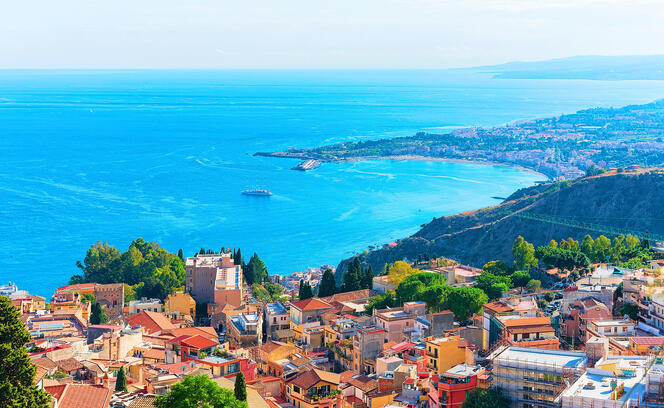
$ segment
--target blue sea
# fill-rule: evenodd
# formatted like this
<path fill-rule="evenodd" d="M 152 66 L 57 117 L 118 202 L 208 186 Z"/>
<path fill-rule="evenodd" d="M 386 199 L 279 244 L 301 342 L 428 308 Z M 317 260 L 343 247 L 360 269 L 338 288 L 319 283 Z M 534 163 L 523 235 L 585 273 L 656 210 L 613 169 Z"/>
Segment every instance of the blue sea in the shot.
<path fill-rule="evenodd" d="M 342 258 L 414 233 L 420 225 L 440 216 L 499 203 L 498 198 L 543 179 L 540 175 L 509 168 L 483 165 L 418 161 L 369 161 L 326 165 L 308 173 L 289 170 L 297 161 L 253 156 L 255 152 L 379 138 L 411 135 L 418 131 L 441 132 L 464 126 L 494 126 L 521 119 L 561 114 L 587 107 L 644 103 L 664 96 L 663 81 L 498 80 L 473 71 L 123 71 L 0 71 L 0 282 L 12 281 L 33 293 L 48 296 L 78 271 L 75 264 L 95 241 L 105 241 L 124 250 L 137 236 L 157 242 L 170 251 L 181 249 L 189 256 L 200 248 L 240 247 L 246 259 L 255 251 L 266 263 L 270 274 L 286 274 L 327 263 L 336 265 Z M 266 186 L 275 194 L 271 198 L 242 196 L 240 192 L 249 186 Z"/>

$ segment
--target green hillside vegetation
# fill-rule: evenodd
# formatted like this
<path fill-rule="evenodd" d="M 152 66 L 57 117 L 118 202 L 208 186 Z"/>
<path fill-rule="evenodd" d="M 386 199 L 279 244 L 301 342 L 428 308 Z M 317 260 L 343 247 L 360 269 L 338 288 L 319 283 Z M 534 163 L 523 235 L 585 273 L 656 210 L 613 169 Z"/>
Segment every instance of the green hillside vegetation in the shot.
<path fill-rule="evenodd" d="M 410 237 L 398 240 L 396 247 L 373 250 L 358 255 L 361 264 L 380 271 L 388 264 L 404 259 L 431 258 L 442 255 L 464 264 L 481 267 L 489 262 L 498 260 L 509 264 L 513 262 L 513 245 L 516 238 L 521 236 L 536 248 L 534 256 L 539 259 L 539 266 L 566 268 L 572 266 L 583 268 L 586 264 L 609 260 L 626 267 L 640 266 L 648 256 L 649 243 L 630 236 L 633 231 L 664 235 L 664 225 L 660 202 L 664 202 L 664 175 L 661 170 L 649 170 L 634 174 L 608 173 L 596 176 L 550 183 L 517 191 L 500 205 L 454 215 L 435 218 Z M 599 226 L 625 230 L 619 234 L 610 234 L 595 230 Z M 339 263 L 336 273 L 339 280 L 346 269 L 349 259 Z M 552 239 L 556 240 L 568 236 L 554 248 L 546 249 Z"/>
<path fill-rule="evenodd" d="M 83 273 L 71 277 L 70 284 L 90 282 L 106 284 L 107 283 L 127 283 L 130 287 L 129 293 L 134 292 L 134 296 L 126 296 L 127 300 L 133 297 L 139 298 L 143 297 L 164 299 L 173 292 L 184 288 L 186 274 L 184 260 L 176 254 L 168 252 L 157 244 L 148 242 L 140 237 L 132 242 L 127 250 L 123 252 L 105 242 L 99 242 L 93 245 L 87 252 L 83 262 L 78 261 L 77 265 Z"/>

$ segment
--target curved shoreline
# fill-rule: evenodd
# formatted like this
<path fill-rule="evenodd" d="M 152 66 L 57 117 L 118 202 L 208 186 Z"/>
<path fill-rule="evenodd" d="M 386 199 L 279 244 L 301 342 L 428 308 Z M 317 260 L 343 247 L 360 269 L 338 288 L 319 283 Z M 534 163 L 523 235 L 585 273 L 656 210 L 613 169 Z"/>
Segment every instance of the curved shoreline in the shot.
<path fill-rule="evenodd" d="M 316 160 L 322 163 L 331 163 L 354 162 L 373 160 L 417 161 L 427 161 L 474 164 L 513 168 L 533 174 L 540 175 L 548 181 L 554 181 L 553 177 L 529 167 L 517 164 L 491 161 L 450 158 L 428 156 L 416 155 L 400 155 L 378 156 L 361 156 L 337 158 L 318 157 L 318 155 L 313 155 L 285 152 L 258 152 L 253 155 L 258 156 L 281 158 L 294 159 L 305 161 L 308 160 Z"/>
<path fill-rule="evenodd" d="M 366 156 L 354 158 L 341 159 L 335 162 L 354 161 L 379 160 L 412 161 L 422 161 L 445 162 L 456 163 L 475 164 L 492 166 L 513 168 L 530 173 L 540 175 L 548 181 L 554 181 L 551 177 L 545 174 L 530 168 L 515 164 L 511 164 L 498 162 L 462 159 L 436 157 L 415 155 L 396 155 L 394 156 Z"/>

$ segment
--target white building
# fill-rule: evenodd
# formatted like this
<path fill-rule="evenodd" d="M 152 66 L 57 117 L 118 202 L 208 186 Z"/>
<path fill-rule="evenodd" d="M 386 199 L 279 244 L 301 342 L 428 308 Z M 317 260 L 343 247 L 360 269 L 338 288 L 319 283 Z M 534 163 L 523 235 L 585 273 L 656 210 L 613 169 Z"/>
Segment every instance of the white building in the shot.
<path fill-rule="evenodd" d="M 142 298 L 141 300 L 129 301 L 129 314 L 131 315 L 145 311 L 160 313 L 164 312 L 163 311 L 163 305 L 160 299 L 152 299 Z"/>
<path fill-rule="evenodd" d="M 622 408 L 637 407 L 646 393 L 646 374 L 648 370 L 649 362 L 647 357 L 639 356 L 609 356 L 598 361 L 593 368 L 588 368 L 584 374 L 561 394 L 558 400 L 562 408 L 583 408 L 587 407 L 600 408 Z"/>

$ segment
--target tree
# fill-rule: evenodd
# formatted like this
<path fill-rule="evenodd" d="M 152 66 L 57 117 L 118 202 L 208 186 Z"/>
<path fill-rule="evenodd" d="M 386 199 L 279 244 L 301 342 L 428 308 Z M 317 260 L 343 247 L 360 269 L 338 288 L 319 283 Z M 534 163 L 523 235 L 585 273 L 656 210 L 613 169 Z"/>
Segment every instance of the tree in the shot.
<path fill-rule="evenodd" d="M 476 388 L 467 394 L 465 401 L 462 405 L 462 408 L 507 408 L 511 405 L 509 399 L 503 395 L 500 389 L 495 387 L 487 389 Z"/>
<path fill-rule="evenodd" d="M 483 271 L 498 276 L 506 276 L 512 273 L 513 271 L 512 269 L 506 262 L 498 260 L 494 260 L 489 262 L 483 266 Z"/>
<path fill-rule="evenodd" d="M 25 344 L 31 341 L 31 337 L 25 326 L 20 319 L 20 314 L 17 308 L 13 306 L 11 300 L 4 296 L 0 296 L 0 363 L 0 406 L 14 408 L 46 408 L 50 406 L 50 395 L 37 387 L 34 383 L 36 368 L 30 361 Z"/>
<path fill-rule="evenodd" d="M 361 281 L 361 285 L 362 289 L 372 289 L 373 287 L 373 278 L 374 276 L 373 271 L 371 265 L 370 265 L 365 269 L 364 269 L 362 274 Z"/>
<path fill-rule="evenodd" d="M 322 276 L 321 281 L 319 285 L 318 296 L 323 297 L 332 296 L 336 291 L 336 284 L 334 276 L 331 269 L 326 269 Z"/>
<path fill-rule="evenodd" d="M 116 379 L 115 389 L 116 393 L 118 391 L 127 391 L 127 381 L 124 369 L 123 366 L 122 368 L 121 366 Z"/>
<path fill-rule="evenodd" d="M 544 299 L 548 302 L 550 302 L 554 300 L 555 299 L 555 295 L 551 292 L 546 292 L 544 295 Z"/>
<path fill-rule="evenodd" d="M 589 259 L 594 259 L 594 241 L 590 235 L 585 235 L 580 245 L 580 251 L 584 253 Z"/>
<path fill-rule="evenodd" d="M 226 389 L 222 389 L 218 385 L 205 375 L 186 376 L 183 381 L 174 385 L 166 395 L 160 396 L 154 401 L 155 408 L 248 408 L 247 402 L 238 400 L 234 395 L 233 391 Z"/>
<path fill-rule="evenodd" d="M 313 297 L 313 294 L 312 289 L 308 281 L 306 282 L 301 282 L 299 290 L 299 299 L 302 300 L 308 299 Z"/>
<path fill-rule="evenodd" d="M 531 279 L 531 277 L 529 273 L 525 271 L 515 271 L 510 277 L 513 287 L 525 287 L 527 284 Z"/>
<path fill-rule="evenodd" d="M 549 243 L 549 247 L 553 248 L 557 248 L 558 246 L 558 242 L 553 239 L 551 239 Z"/>
<path fill-rule="evenodd" d="M 96 302 L 91 305 L 90 324 L 96 325 L 97 324 L 102 324 L 108 322 L 108 317 L 105 311 L 99 303 Z"/>
<path fill-rule="evenodd" d="M 534 254 L 535 250 L 533 245 L 524 240 L 523 236 L 518 236 L 515 241 L 512 248 L 512 252 L 514 259 L 514 265 L 517 270 L 524 270 L 528 271 L 532 268 L 537 267 L 537 260 Z"/>
<path fill-rule="evenodd" d="M 453 287 L 450 292 L 447 299 L 447 305 L 449 310 L 453 312 L 457 320 L 465 321 L 474 314 L 480 313 L 484 304 L 488 302 L 488 296 L 481 290 L 477 288 L 467 287 Z"/>
<path fill-rule="evenodd" d="M 246 284 L 262 283 L 267 276 L 267 269 L 264 263 L 258 256 L 256 253 L 254 253 L 244 269 L 245 273 L 244 273 Z"/>
<path fill-rule="evenodd" d="M 484 271 L 480 276 L 478 276 L 475 283 L 475 286 L 485 292 L 490 299 L 496 299 L 502 297 L 503 294 L 509 290 L 511 283 L 509 276 L 498 276 Z"/>
<path fill-rule="evenodd" d="M 603 235 L 601 235 L 595 239 L 594 244 L 594 262 L 604 262 L 608 261 L 611 251 L 611 240 Z"/>
<path fill-rule="evenodd" d="M 636 304 L 628 303 L 624 303 L 619 309 L 619 314 L 624 316 L 625 315 L 629 316 L 629 318 L 636 321 L 638 318 L 638 307 Z"/>
<path fill-rule="evenodd" d="M 386 293 L 377 295 L 370 298 L 365 307 L 365 312 L 371 315 L 374 309 L 380 310 L 388 307 L 392 307 L 396 306 L 396 302 L 395 298 L 394 291 L 388 290 Z"/>
<path fill-rule="evenodd" d="M 362 279 L 362 275 L 360 259 L 356 256 L 349 264 L 347 269 L 344 274 L 341 289 L 342 292 L 348 292 L 357 290 L 361 289 Z"/>
<path fill-rule="evenodd" d="M 409 276 L 416 272 L 407 262 L 403 261 L 397 261 L 389 267 L 388 272 L 388 282 L 395 288 L 397 288 L 401 282 Z"/>
<path fill-rule="evenodd" d="M 178 257 L 182 260 L 184 261 L 183 251 L 184 250 L 180 249 L 178 251 Z"/>
<path fill-rule="evenodd" d="M 243 372 L 239 371 L 236 375 L 234 389 L 234 394 L 235 398 L 239 401 L 246 401 L 247 397 L 247 393 L 245 379 Z"/>
<path fill-rule="evenodd" d="M 541 281 L 539 280 L 531 279 L 527 282 L 526 287 L 526 289 L 531 292 L 533 292 L 539 290 L 541 287 Z"/>
<path fill-rule="evenodd" d="M 233 256 L 233 260 L 235 265 L 238 266 L 243 266 L 244 264 L 244 262 L 242 258 L 241 250 L 239 247 L 235 252 Z"/>

